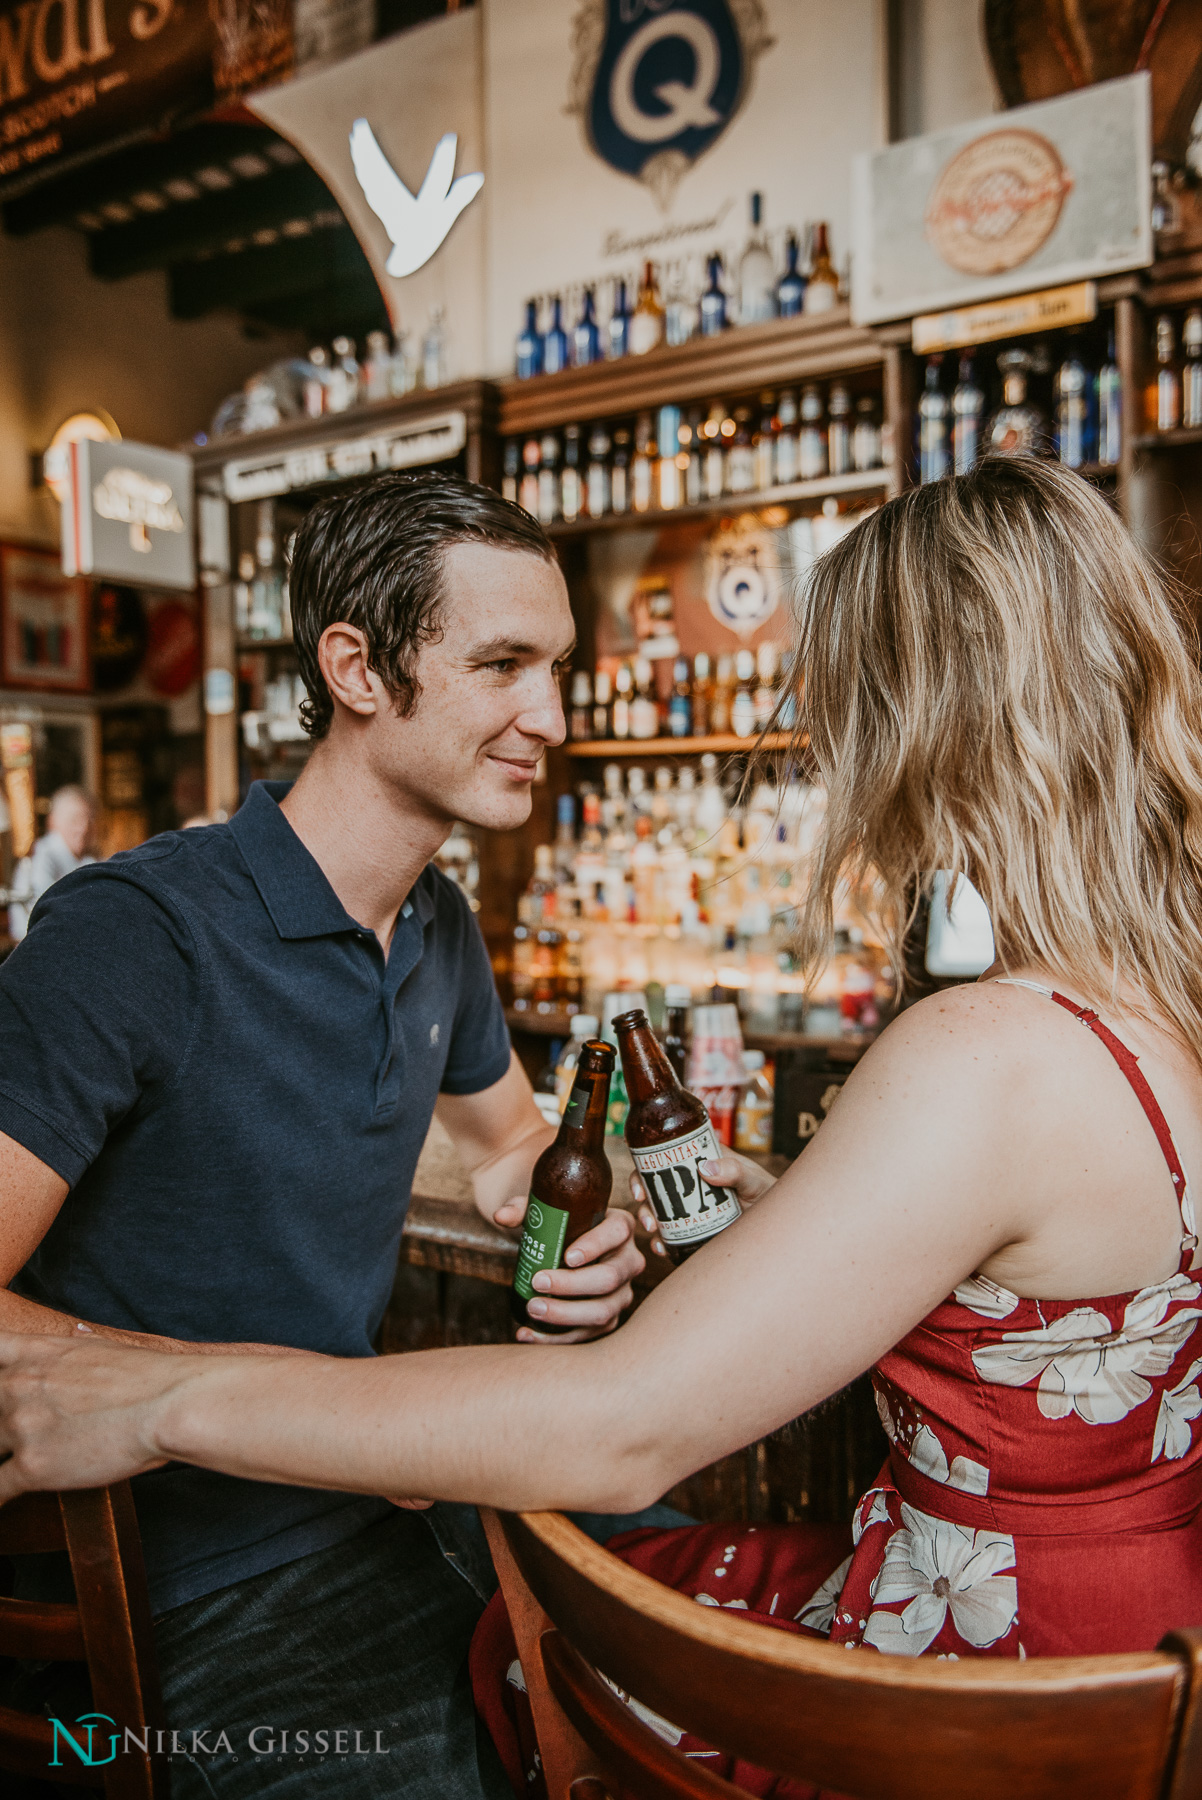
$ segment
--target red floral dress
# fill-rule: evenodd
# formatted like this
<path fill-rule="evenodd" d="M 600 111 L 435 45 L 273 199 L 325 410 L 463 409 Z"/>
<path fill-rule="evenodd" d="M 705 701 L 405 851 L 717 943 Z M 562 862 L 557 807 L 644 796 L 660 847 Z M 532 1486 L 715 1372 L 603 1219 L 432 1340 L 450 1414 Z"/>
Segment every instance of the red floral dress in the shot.
<path fill-rule="evenodd" d="M 858 1502 L 850 1528 L 720 1525 L 629 1533 L 609 1545 L 633 1566 L 705 1604 L 735 1608 L 772 1626 L 899 1655 L 1022 1657 L 1150 1650 L 1169 1629 L 1202 1624 L 1202 1365 L 1202 1285 L 1190 1274 L 1197 1238 L 1186 1178 L 1162 1112 L 1132 1054 L 1095 1015 L 1047 989 L 1039 989 L 1095 1033 L 1118 1063 L 1153 1125 L 1178 1195 L 1183 1223 L 1179 1267 L 1170 1279 L 1145 1289 L 1092 1300 L 1036 1301 L 975 1275 L 962 1283 L 874 1367 L 872 1380 L 891 1451 L 877 1483 Z M 498 1595 L 481 1621 L 472 1653 L 475 1694 L 519 1794 L 542 1795 L 536 1748 L 508 1619 Z M 799 1800 L 816 1790 L 720 1754 L 631 1702 L 670 1743 L 754 1794 Z"/>

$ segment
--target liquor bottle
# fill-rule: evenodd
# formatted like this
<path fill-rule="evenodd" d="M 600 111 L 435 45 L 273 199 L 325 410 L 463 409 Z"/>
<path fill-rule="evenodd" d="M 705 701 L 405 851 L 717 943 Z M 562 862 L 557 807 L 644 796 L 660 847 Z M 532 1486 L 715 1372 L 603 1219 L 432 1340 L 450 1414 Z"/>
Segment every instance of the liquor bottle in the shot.
<path fill-rule="evenodd" d="M 708 653 L 698 652 L 694 658 L 691 696 L 692 726 L 694 733 L 699 736 L 705 736 L 713 729 L 710 718 L 713 684 L 711 669 L 711 659 Z"/>
<path fill-rule="evenodd" d="M 767 391 L 761 395 L 761 412 L 759 425 L 754 437 L 753 444 L 755 460 L 755 487 L 761 491 L 771 488 L 775 480 L 775 441 L 779 427 L 774 408 L 775 398 L 772 392 Z"/>
<path fill-rule="evenodd" d="M 549 375 L 559 373 L 568 367 L 570 352 L 569 341 L 562 324 L 562 303 L 559 294 L 552 298 L 552 322 L 542 341 L 542 360 L 543 372 Z"/>
<path fill-rule="evenodd" d="M 571 424 L 564 429 L 563 462 L 560 485 L 560 508 L 563 519 L 567 522 L 574 522 L 583 510 L 584 498 L 584 487 L 581 471 L 581 434 L 579 425 Z"/>
<path fill-rule="evenodd" d="M 632 1011 L 613 1020 L 630 1104 L 624 1132 L 636 1168 L 654 1209 L 667 1255 L 677 1265 L 740 1217 L 742 1210 L 734 1190 L 715 1186 L 702 1174 L 702 1164 L 719 1159 L 722 1153 L 703 1102 L 683 1088 L 644 1011 Z"/>
<path fill-rule="evenodd" d="M 630 432 L 622 427 L 614 431 L 611 477 L 611 509 L 616 514 L 624 514 L 630 510 Z"/>
<path fill-rule="evenodd" d="M 644 740 L 659 736 L 659 711 L 654 692 L 654 672 L 650 660 L 645 657 L 637 657 L 634 667 L 635 694 L 630 707 L 630 738 Z"/>
<path fill-rule="evenodd" d="M 361 389 L 361 369 L 355 357 L 353 341 L 346 336 L 338 336 L 332 342 L 333 361 L 326 402 L 326 411 L 336 413 L 348 410 L 359 403 Z"/>
<path fill-rule="evenodd" d="M 1175 338 L 1173 323 L 1169 315 L 1163 314 L 1157 319 L 1156 334 L 1157 373 L 1154 390 L 1155 401 L 1152 421 L 1155 429 L 1162 432 L 1178 429 L 1181 417 L 1181 382 L 1176 363 Z"/>
<path fill-rule="evenodd" d="M 517 378 L 528 379 L 543 372 L 543 339 L 538 329 L 537 312 L 537 302 L 532 299 L 526 302 L 526 315 L 524 327 L 517 337 L 515 349 L 515 365 Z"/>
<path fill-rule="evenodd" d="M 756 714 L 753 685 L 756 673 L 756 662 L 754 654 L 749 650 L 739 650 L 735 657 L 735 672 L 737 684 L 731 703 L 730 729 L 737 737 L 748 738 L 754 735 L 756 730 Z"/>
<path fill-rule="evenodd" d="M 604 426 L 599 424 L 591 430 L 588 442 L 589 459 L 586 471 L 586 489 L 587 509 L 590 517 L 600 518 L 610 511 L 610 473 L 608 461 L 611 445 L 609 436 Z"/>
<path fill-rule="evenodd" d="M 1003 376 L 1003 404 L 992 417 L 988 429 L 988 446 L 991 452 L 1003 454 L 1035 454 L 1042 448 L 1045 435 L 1045 421 L 1040 411 L 1027 401 L 1027 374 L 1030 367 L 1030 357 L 1026 351 L 1017 348 L 1002 352 L 998 358 L 998 366 Z"/>
<path fill-rule="evenodd" d="M 655 487 L 654 474 L 658 451 L 654 436 L 654 424 L 650 411 L 639 414 L 636 421 L 634 457 L 631 469 L 631 503 L 633 512 L 646 512 L 651 508 Z"/>
<path fill-rule="evenodd" d="M 727 450 L 726 467 L 726 487 L 728 493 L 746 493 L 754 490 L 756 483 L 755 459 L 750 422 L 751 416 L 749 407 L 737 407 L 734 415 L 736 430 Z"/>
<path fill-rule="evenodd" d="M 686 658 L 677 658 L 673 665 L 673 685 L 668 711 L 668 734 L 675 738 L 687 738 L 693 734 L 693 705 L 689 663 Z"/>
<path fill-rule="evenodd" d="M 1088 378 L 1075 346 L 1071 346 L 1069 354 L 1056 373 L 1056 423 L 1057 451 L 1060 462 L 1071 468 L 1080 468 L 1086 459 L 1085 441 L 1087 420 L 1087 400 Z"/>
<path fill-rule="evenodd" d="M 715 402 L 702 429 L 706 447 L 704 454 L 704 484 L 706 498 L 719 499 L 725 490 L 725 448 L 721 433 L 725 408 Z"/>
<path fill-rule="evenodd" d="M 689 987 L 682 983 L 668 983 L 664 989 L 665 1023 L 662 1046 L 679 1082 L 683 1085 L 688 1054 L 689 1020 L 692 996 Z"/>
<path fill-rule="evenodd" d="M 763 642 L 756 650 L 756 670 L 757 680 L 753 695 L 755 727 L 758 732 L 766 729 L 776 709 L 780 673 L 778 648 L 773 642 Z"/>
<path fill-rule="evenodd" d="M 824 408 L 821 393 L 817 386 L 810 385 L 802 390 L 801 407 L 801 427 L 799 439 L 799 475 L 802 480 L 816 479 L 828 474 L 828 443 L 823 421 Z"/>
<path fill-rule="evenodd" d="M 403 397 L 415 388 L 417 379 L 415 361 L 410 355 L 408 334 L 398 326 L 393 336 L 389 381 L 389 391 L 393 398 Z"/>
<path fill-rule="evenodd" d="M 822 313 L 837 305 L 839 294 L 839 280 L 831 259 L 827 223 L 821 222 L 814 226 L 812 244 L 812 265 L 804 295 L 803 309 L 806 314 Z"/>
<path fill-rule="evenodd" d="M 540 444 L 540 466 L 538 482 L 538 507 L 537 516 L 541 524 L 553 523 L 558 516 L 560 499 L 559 464 L 560 449 L 558 440 L 554 433 L 547 432 L 542 438 Z"/>
<path fill-rule="evenodd" d="M 750 237 L 739 264 L 739 318 L 742 325 L 761 323 L 776 316 L 775 274 L 772 260 L 762 228 L 763 196 L 757 192 L 750 195 Z"/>
<path fill-rule="evenodd" d="M 276 529 L 276 512 L 274 499 L 265 499 L 258 502 L 255 547 L 256 571 L 252 587 L 250 620 L 252 635 L 270 640 L 279 640 L 287 635 L 285 628 L 286 601 L 284 587 L 284 572 L 278 556 Z"/>
<path fill-rule="evenodd" d="M 613 1047 L 599 1040 L 589 1040 L 583 1046 L 555 1142 L 542 1153 L 534 1167 L 511 1295 L 511 1309 L 515 1322 L 555 1336 L 566 1328 L 531 1319 L 526 1308 L 537 1292 L 532 1283 L 535 1274 L 560 1268 L 566 1248 L 605 1217 L 612 1190 L 612 1171 L 604 1146 L 610 1084 L 615 1059 Z"/>
<path fill-rule="evenodd" d="M 612 678 L 608 671 L 598 669 L 594 678 L 594 701 L 592 715 L 592 737 L 597 740 L 605 740 L 611 736 L 612 726 L 611 717 L 612 687 Z"/>
<path fill-rule="evenodd" d="M 777 308 L 780 318 L 798 317 L 803 311 L 806 280 L 798 271 L 799 252 L 800 248 L 796 235 L 790 231 L 786 243 L 786 268 L 778 283 L 776 293 Z"/>
<path fill-rule="evenodd" d="M 882 462 L 881 426 L 877 413 L 877 403 L 871 395 L 863 395 L 856 401 L 855 420 L 852 433 L 852 461 L 854 470 L 861 472 L 879 467 Z"/>
<path fill-rule="evenodd" d="M 612 710 L 612 731 L 614 739 L 625 740 L 631 736 L 630 722 L 631 700 L 633 689 L 633 677 L 629 664 L 621 664 L 614 679 L 615 692 Z"/>
<path fill-rule="evenodd" d="M 702 337 L 718 336 L 727 326 L 727 299 L 721 284 L 722 258 L 714 253 L 707 261 L 708 284 L 700 299 L 700 328 Z"/>
<path fill-rule="evenodd" d="M 665 327 L 664 309 L 659 294 L 655 266 L 652 261 L 646 260 L 635 309 L 630 322 L 629 345 L 632 354 L 641 355 L 652 351 L 663 342 Z"/>
<path fill-rule="evenodd" d="M 942 356 L 932 356 L 927 360 L 924 387 L 919 403 L 919 477 L 922 484 L 939 480 L 947 474 L 949 463 L 948 403 L 940 385 Z"/>
<path fill-rule="evenodd" d="M 539 517 L 539 495 L 541 454 L 540 441 L 532 436 L 525 441 L 522 450 L 522 461 L 523 469 L 519 492 L 519 504 L 533 517 Z"/>
<path fill-rule="evenodd" d="M 613 306 L 607 328 L 608 358 L 615 359 L 628 355 L 630 348 L 630 326 L 631 318 L 626 283 L 624 279 L 616 279 L 614 286 Z"/>
<path fill-rule="evenodd" d="M 556 921 L 555 897 L 552 892 L 544 906 L 544 921 L 535 931 L 534 951 L 532 964 L 534 1012 L 545 1015 L 556 1010 L 559 997 L 558 979 L 562 937 Z"/>
<path fill-rule="evenodd" d="M 595 291 L 588 285 L 583 292 L 581 316 L 573 332 L 572 345 L 573 366 L 583 367 L 601 359 L 601 338 L 595 315 Z"/>
<path fill-rule="evenodd" d="M 576 670 L 573 675 L 571 689 L 571 705 L 569 723 L 569 737 L 574 742 L 587 741 L 592 735 L 593 720 L 592 711 L 592 684 L 587 670 Z"/>
<path fill-rule="evenodd" d="M 510 971 L 512 1005 L 515 1011 L 524 1012 L 532 1010 L 533 994 L 533 965 L 535 929 L 530 918 L 530 903 L 523 895 L 518 902 L 518 917 L 512 933 Z"/>
<path fill-rule="evenodd" d="M 1121 375 L 1117 365 L 1115 353 L 1115 335 L 1112 329 L 1109 334 L 1106 360 L 1097 375 L 1097 410 L 1098 414 L 1097 457 L 1099 464 L 1110 467 L 1116 466 L 1120 460 L 1122 429 Z"/>
<path fill-rule="evenodd" d="M 799 434 L 797 396 L 792 390 L 785 390 L 780 397 L 777 419 L 778 428 L 774 443 L 774 480 L 776 485 L 788 485 L 798 480 L 799 462 Z"/>
<path fill-rule="evenodd" d="M 952 397 L 952 454 L 953 470 L 956 475 L 966 474 L 973 468 L 979 456 L 984 404 L 984 392 L 976 385 L 973 359 L 971 355 L 965 354 L 959 358 L 958 379 Z"/>
<path fill-rule="evenodd" d="M 678 347 L 690 341 L 697 331 L 699 319 L 699 310 L 696 300 L 690 297 L 688 289 L 688 269 L 685 260 L 679 260 L 670 267 L 668 290 L 665 305 L 665 337 L 668 345 Z"/>
<path fill-rule="evenodd" d="M 682 503 L 683 495 L 682 471 L 680 465 L 680 432 L 681 416 L 679 406 L 665 405 L 659 408 L 657 426 L 657 443 L 659 458 L 657 467 L 658 505 L 665 510 L 675 509 Z"/>
<path fill-rule="evenodd" d="M 363 388 L 365 401 L 373 403 L 390 398 L 392 360 L 390 339 L 387 332 L 376 330 L 368 333 L 366 338 L 367 352 L 363 370 Z"/>
<path fill-rule="evenodd" d="M 562 893 L 563 885 L 571 882 L 576 859 L 575 820 L 575 797 L 570 793 L 564 793 L 557 796 L 556 809 L 557 828 L 553 852 L 555 872 Z M 573 681 L 573 706 L 575 706 L 576 680 L 574 676 Z M 587 671 L 577 671 L 584 674 L 585 683 L 590 685 Z"/>
<path fill-rule="evenodd" d="M 583 1005 L 584 985 L 584 930 L 582 926 L 582 908 L 579 894 L 573 886 L 566 884 L 560 890 L 562 900 L 559 957 L 556 982 L 559 1006 L 570 1015 L 578 1015 Z"/>
<path fill-rule="evenodd" d="M 503 454 L 502 497 L 513 503 L 518 503 L 519 487 L 519 475 L 521 464 L 521 446 L 517 439 L 511 439 L 505 445 Z"/>
<path fill-rule="evenodd" d="M 1191 429 L 1202 428 L 1202 309 L 1195 308 L 1186 316 L 1182 337 L 1185 359 L 1182 383 L 1182 426 Z"/>
<path fill-rule="evenodd" d="M 828 465 L 830 475 L 840 475 L 850 472 L 852 468 L 851 439 L 851 398 L 847 387 L 840 381 L 831 386 L 828 405 Z"/>
<path fill-rule="evenodd" d="M 422 364 L 423 384 L 426 389 L 436 389 L 445 385 L 447 381 L 447 369 L 445 315 L 442 306 L 436 306 L 431 309 L 428 326 L 422 340 Z"/>
<path fill-rule="evenodd" d="M 682 453 L 687 461 L 684 476 L 684 495 L 686 504 L 693 506 L 701 502 L 705 492 L 704 478 L 703 439 L 701 435 L 702 414 L 699 407 L 690 408 L 687 422 L 681 426 L 679 435 Z"/>
<path fill-rule="evenodd" d="M 734 659 L 728 654 L 721 654 L 717 660 L 715 682 L 711 701 L 709 730 L 712 735 L 725 735 L 731 732 L 731 716 L 734 681 Z"/>
<path fill-rule="evenodd" d="M 306 361 L 314 373 L 306 377 L 303 384 L 303 398 L 305 414 L 309 417 L 320 417 L 327 409 L 327 399 L 330 385 L 329 368 L 326 350 L 321 345 L 311 348 Z"/>

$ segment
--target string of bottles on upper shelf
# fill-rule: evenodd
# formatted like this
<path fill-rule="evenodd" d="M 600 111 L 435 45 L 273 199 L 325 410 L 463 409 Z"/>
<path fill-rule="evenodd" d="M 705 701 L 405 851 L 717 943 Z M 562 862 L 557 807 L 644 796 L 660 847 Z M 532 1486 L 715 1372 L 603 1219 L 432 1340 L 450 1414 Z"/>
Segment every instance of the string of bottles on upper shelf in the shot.
<path fill-rule="evenodd" d="M 1156 370 L 1145 390 L 1145 429 L 1155 434 L 1202 429 L 1202 309 L 1193 308 L 1186 314 L 1181 330 L 1181 354 L 1178 353 L 1176 328 L 1172 314 L 1161 314 L 1156 321 Z"/>
<path fill-rule="evenodd" d="M 924 386 L 918 403 L 917 456 L 920 482 L 935 481 L 948 474 L 966 474 L 984 453 L 1050 455 L 1073 469 L 1103 471 L 1117 467 L 1122 450 L 1121 382 L 1111 330 L 1104 355 L 1094 368 L 1084 358 L 1085 343 L 1076 334 L 1070 335 L 1067 352 L 1055 366 L 1048 345 L 1011 346 L 986 357 L 964 352 L 955 365 L 955 385 L 949 390 L 947 372 L 952 360 L 936 354 L 926 360 Z"/>
<path fill-rule="evenodd" d="M 704 259 L 704 275 L 691 258 L 670 263 L 666 294 L 661 288 L 660 266 L 647 259 L 632 308 L 629 278 L 620 276 L 611 282 L 609 318 L 598 316 L 598 286 L 594 282 L 583 287 L 578 320 L 565 326 L 562 294 L 548 297 L 541 320 L 539 300 L 527 300 L 525 322 L 515 344 L 515 370 L 520 380 L 649 351 L 663 344 L 681 346 L 695 337 L 715 337 L 730 327 L 829 311 L 841 299 L 841 281 L 832 261 L 827 223 L 819 222 L 807 229 L 805 267 L 800 266 L 803 246 L 791 230 L 784 243 L 784 266 L 778 270 L 764 229 L 762 195 L 750 196 L 750 234 L 731 284 L 727 280 L 723 256 L 715 250 Z"/>
<path fill-rule="evenodd" d="M 781 392 L 763 391 L 756 405 L 719 402 L 685 408 L 672 404 L 640 413 L 631 421 L 569 424 L 562 430 L 511 439 L 504 445 L 502 492 L 545 524 L 600 518 L 607 515 L 671 510 L 731 496 L 759 493 L 805 481 L 872 471 L 883 466 L 889 446 L 877 392 L 855 394 L 847 382 L 838 379 L 825 388 L 819 382 Z"/>
<path fill-rule="evenodd" d="M 574 743 L 733 735 L 750 741 L 774 722 L 777 729 L 790 730 L 796 714 L 787 694 L 782 702 L 783 670 L 778 645 L 764 641 L 754 653 L 750 648 L 712 657 L 708 652 L 655 658 L 640 656 L 612 668 L 578 669 L 572 676 L 568 714 L 569 740 Z"/>

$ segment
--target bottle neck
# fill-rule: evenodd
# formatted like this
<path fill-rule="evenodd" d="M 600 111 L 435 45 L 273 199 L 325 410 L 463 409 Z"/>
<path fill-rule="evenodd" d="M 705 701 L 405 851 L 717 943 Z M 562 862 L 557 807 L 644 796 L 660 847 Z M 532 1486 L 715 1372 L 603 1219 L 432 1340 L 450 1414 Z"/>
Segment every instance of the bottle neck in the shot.
<path fill-rule="evenodd" d="M 585 1152 L 603 1151 L 612 1064 L 612 1057 L 601 1058 L 587 1043 L 581 1049 L 571 1091 L 560 1123 L 557 1142 Z"/>
<path fill-rule="evenodd" d="M 679 1091 L 680 1084 L 665 1052 L 650 1025 L 622 1028 L 620 1041 L 623 1069 L 629 1098 L 632 1104 L 639 1104 L 665 1091 Z"/>

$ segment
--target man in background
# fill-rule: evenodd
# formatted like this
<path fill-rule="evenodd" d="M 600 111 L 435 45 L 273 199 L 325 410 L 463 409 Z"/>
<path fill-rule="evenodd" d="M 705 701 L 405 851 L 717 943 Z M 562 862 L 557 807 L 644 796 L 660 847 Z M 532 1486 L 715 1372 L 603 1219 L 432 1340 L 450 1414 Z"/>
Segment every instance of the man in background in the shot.
<path fill-rule="evenodd" d="M 32 910 L 44 893 L 57 881 L 78 868 L 96 861 L 88 849 L 92 839 L 96 813 L 94 801 L 83 787 L 72 784 L 59 788 L 51 798 L 46 832 L 35 843 L 31 854 L 16 866 L 13 885 L 14 898 L 9 909 L 9 931 L 14 940 L 22 940 L 26 935 Z"/>

